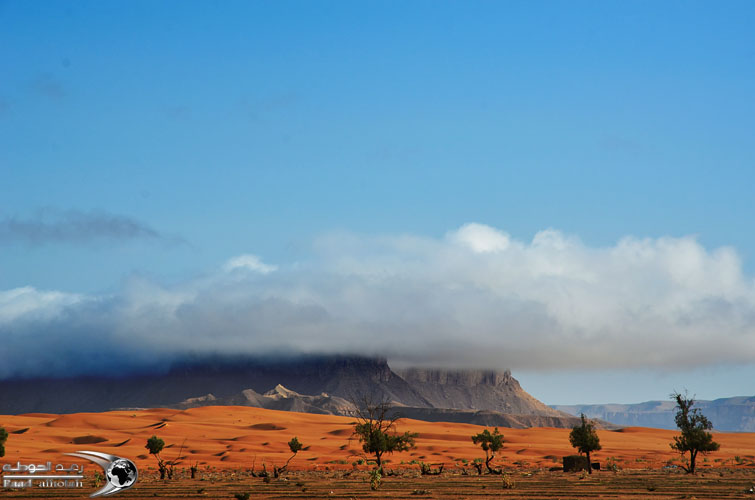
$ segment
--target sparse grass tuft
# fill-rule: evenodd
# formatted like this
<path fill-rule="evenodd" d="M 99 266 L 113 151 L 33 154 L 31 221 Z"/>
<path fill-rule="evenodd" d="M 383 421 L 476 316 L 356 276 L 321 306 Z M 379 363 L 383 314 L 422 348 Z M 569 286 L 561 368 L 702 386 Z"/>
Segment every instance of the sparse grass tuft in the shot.
<path fill-rule="evenodd" d="M 502 475 L 502 488 L 505 489 L 512 489 L 515 487 L 515 483 L 509 474 L 505 473 L 503 474 Z"/>

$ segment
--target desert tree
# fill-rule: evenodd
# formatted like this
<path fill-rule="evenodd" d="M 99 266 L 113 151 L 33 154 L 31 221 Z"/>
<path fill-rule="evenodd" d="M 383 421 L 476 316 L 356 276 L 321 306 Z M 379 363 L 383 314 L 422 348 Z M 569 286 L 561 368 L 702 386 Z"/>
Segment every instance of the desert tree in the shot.
<path fill-rule="evenodd" d="M 160 474 L 160 479 L 165 479 L 166 470 L 167 468 L 165 462 L 160 455 L 165 445 L 165 441 L 155 435 L 154 435 L 148 439 L 145 448 L 149 450 L 147 451 L 154 456 L 158 463 L 158 467 Z"/>
<path fill-rule="evenodd" d="M 295 457 L 297 453 L 303 449 L 303 445 L 295 435 L 288 443 L 289 448 L 293 455 L 289 458 L 284 466 L 284 470 L 288 466 L 289 462 Z"/>
<path fill-rule="evenodd" d="M 586 455 L 588 464 L 588 473 L 592 474 L 592 465 L 590 457 L 590 452 L 600 450 L 602 447 L 599 442 L 599 438 L 592 422 L 587 419 L 584 414 L 581 414 L 581 424 L 574 427 L 571 432 L 569 438 L 571 445 L 578 450 L 580 454 L 583 453 Z"/>
<path fill-rule="evenodd" d="M 485 453 L 485 465 L 489 473 L 494 474 L 499 474 L 503 471 L 499 469 L 493 469 L 491 465 L 496 453 L 503 448 L 504 438 L 503 434 L 500 434 L 496 426 L 492 434 L 488 429 L 484 429 L 481 433 L 471 436 L 471 438 L 474 444 L 479 444 Z M 481 465 L 476 465 L 479 474 L 482 472 L 482 466 Z"/>
<path fill-rule="evenodd" d="M 165 444 L 163 440 L 154 435 L 148 439 L 145 448 L 148 449 L 149 453 L 155 456 L 155 457 L 158 462 L 158 467 L 161 479 L 165 479 L 166 473 L 169 480 L 173 478 L 174 470 L 175 466 L 182 457 L 182 452 L 185 442 L 181 446 L 178 456 L 173 460 L 166 461 L 159 455 L 165 446 Z"/>
<path fill-rule="evenodd" d="M 148 439 L 145 448 L 154 456 L 158 463 L 158 467 L 160 474 L 160 479 L 165 479 L 167 468 L 166 462 L 161 458 L 160 454 L 164 447 L 165 443 L 163 439 L 159 438 L 154 434 L 152 437 Z"/>
<path fill-rule="evenodd" d="M 292 453 L 282 468 L 274 468 L 274 476 L 277 477 L 281 474 L 286 470 L 289 463 L 303 447 L 302 443 L 298 439 L 297 437 L 293 437 L 288 443 L 288 447 Z"/>
<path fill-rule="evenodd" d="M 689 461 L 687 466 L 682 466 L 687 473 L 695 474 L 696 460 L 698 453 L 705 454 L 712 451 L 716 451 L 720 448 L 719 444 L 713 441 L 713 437 L 709 430 L 713 428 L 712 423 L 697 409 L 691 409 L 695 402 L 694 398 L 687 397 L 686 391 L 684 395 L 674 391 L 670 396 L 676 403 L 677 412 L 675 418 L 675 422 L 682 434 L 673 438 L 674 442 L 670 444 L 671 448 L 677 451 L 684 457 L 685 453 L 689 452 Z"/>
<path fill-rule="evenodd" d="M 2 427 L 0 427 L 0 457 L 3 457 L 5 454 L 5 448 L 4 446 L 7 440 L 8 436 L 8 434 L 6 430 Z"/>
<path fill-rule="evenodd" d="M 375 404 L 369 397 L 364 397 L 359 401 L 351 400 L 355 407 L 354 414 L 356 418 L 354 434 L 362 444 L 362 448 L 364 452 L 375 456 L 376 470 L 379 474 L 383 474 L 383 454 L 406 451 L 414 447 L 414 441 L 418 434 L 409 432 L 400 433 L 396 430 L 397 422 L 401 417 L 392 410 L 392 406 L 389 401 L 385 400 Z"/>

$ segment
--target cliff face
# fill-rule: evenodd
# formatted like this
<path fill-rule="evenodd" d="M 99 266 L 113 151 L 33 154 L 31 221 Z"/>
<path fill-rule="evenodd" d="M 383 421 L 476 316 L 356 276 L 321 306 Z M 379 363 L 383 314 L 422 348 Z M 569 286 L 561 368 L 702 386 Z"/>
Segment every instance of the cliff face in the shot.
<path fill-rule="evenodd" d="M 533 397 L 522 389 L 518 381 L 512 377 L 510 371 L 500 372 L 484 370 L 444 370 L 411 368 L 413 369 L 397 370 L 398 374 L 435 408 L 441 408 L 496 411 L 501 413 L 557 417 L 564 417 L 568 415 L 547 406 Z"/>
<path fill-rule="evenodd" d="M 395 372 L 411 383 L 424 384 L 430 384 L 446 386 L 473 386 L 477 385 L 500 386 L 510 386 L 521 389 L 517 380 L 512 377 L 509 370 L 502 372 L 487 370 L 455 370 L 415 368 L 402 369 L 395 370 Z"/>

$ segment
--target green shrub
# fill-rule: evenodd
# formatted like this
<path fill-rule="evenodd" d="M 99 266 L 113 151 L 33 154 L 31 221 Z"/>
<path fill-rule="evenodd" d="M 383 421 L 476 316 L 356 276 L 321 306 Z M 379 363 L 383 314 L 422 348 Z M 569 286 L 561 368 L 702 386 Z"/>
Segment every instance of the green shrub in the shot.
<path fill-rule="evenodd" d="M 371 490 L 376 491 L 379 489 L 381 481 L 381 473 L 376 469 L 375 469 L 370 472 L 370 486 Z"/>
<path fill-rule="evenodd" d="M 8 436 L 8 432 L 2 427 L 0 427 L 0 457 L 3 457 L 5 453 L 5 449 L 4 446 L 7 440 Z"/>

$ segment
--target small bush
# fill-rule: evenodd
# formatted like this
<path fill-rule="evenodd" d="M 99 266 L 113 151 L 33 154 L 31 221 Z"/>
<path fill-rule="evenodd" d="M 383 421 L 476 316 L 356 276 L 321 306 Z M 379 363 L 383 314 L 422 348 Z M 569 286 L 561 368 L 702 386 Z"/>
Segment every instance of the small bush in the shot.
<path fill-rule="evenodd" d="M 5 450 L 4 446 L 8 438 L 8 432 L 2 427 L 0 427 L 0 457 L 3 457 L 5 454 Z"/>
<path fill-rule="evenodd" d="M 512 489 L 515 487 L 515 483 L 507 473 L 502 474 L 502 488 L 505 489 Z"/>
<path fill-rule="evenodd" d="M 379 489 L 381 481 L 381 477 L 382 477 L 379 471 L 378 470 L 374 470 L 370 472 L 370 486 L 371 490 L 376 491 Z"/>

